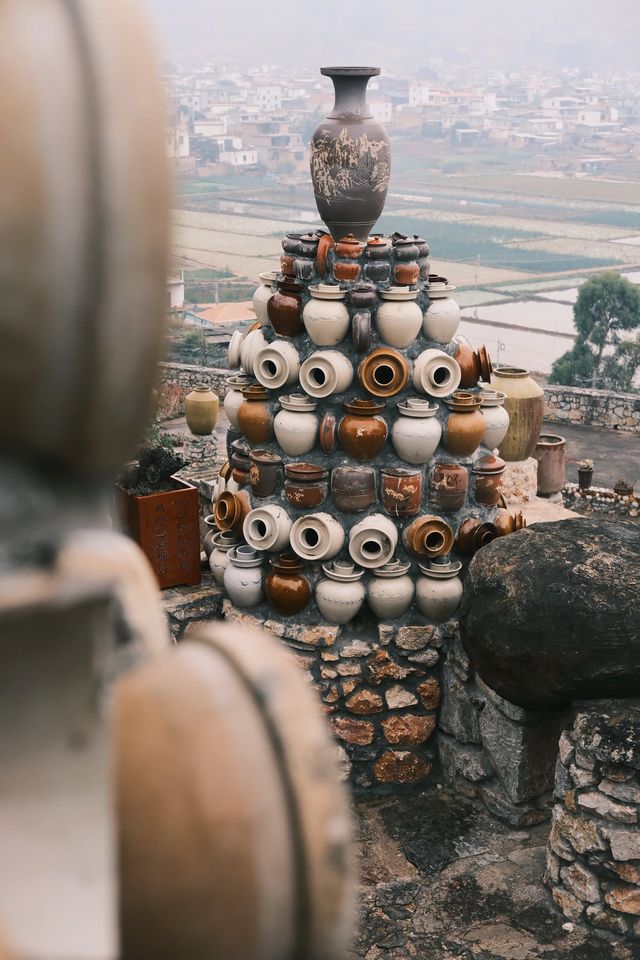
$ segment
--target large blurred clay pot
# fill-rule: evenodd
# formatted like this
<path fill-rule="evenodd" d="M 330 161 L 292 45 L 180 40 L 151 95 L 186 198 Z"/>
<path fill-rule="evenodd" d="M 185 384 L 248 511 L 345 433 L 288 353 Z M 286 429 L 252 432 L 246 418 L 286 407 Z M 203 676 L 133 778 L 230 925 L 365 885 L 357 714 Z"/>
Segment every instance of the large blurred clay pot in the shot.
<path fill-rule="evenodd" d="M 390 152 L 389 139 L 382 125 L 372 118 L 366 103 L 366 87 L 370 78 L 379 75 L 379 67 L 327 67 L 320 70 L 322 74 L 331 78 L 335 89 L 335 105 L 327 119 L 319 124 L 311 140 L 311 172 L 316 202 L 321 218 L 328 226 L 335 240 L 339 241 L 348 234 L 353 234 L 358 240 L 366 241 L 374 224 L 382 213 L 389 184 L 390 166 Z"/>
<path fill-rule="evenodd" d="M 498 449 L 501 457 L 509 462 L 526 460 L 533 455 L 540 433 L 544 410 L 544 396 L 542 388 L 536 383 L 525 369 L 506 366 L 494 368 L 490 384 L 494 389 L 504 392 L 507 396 L 504 405 L 510 419 L 509 428 Z"/>

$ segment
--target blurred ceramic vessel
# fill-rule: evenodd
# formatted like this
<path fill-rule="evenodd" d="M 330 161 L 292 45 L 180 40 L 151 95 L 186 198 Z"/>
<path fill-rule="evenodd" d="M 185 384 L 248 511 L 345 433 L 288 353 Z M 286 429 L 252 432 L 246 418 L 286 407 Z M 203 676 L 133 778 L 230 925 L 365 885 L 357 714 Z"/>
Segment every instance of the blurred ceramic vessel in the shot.
<path fill-rule="evenodd" d="M 489 507 L 497 506 L 500 501 L 502 482 L 506 466 L 505 461 L 498 457 L 491 454 L 475 462 L 473 466 L 473 484 L 474 496 L 478 504 Z"/>
<path fill-rule="evenodd" d="M 237 430 L 239 429 L 237 417 L 237 412 L 239 407 L 243 401 L 242 389 L 252 383 L 252 378 L 245 374 L 238 374 L 225 379 L 227 390 L 223 404 L 225 413 L 231 425 Z"/>
<path fill-rule="evenodd" d="M 228 553 L 230 549 L 241 544 L 242 540 L 238 535 L 231 532 L 220 531 L 213 536 L 213 549 L 209 559 L 209 567 L 217 583 L 222 586 L 224 581 L 224 573 L 229 563 Z"/>
<path fill-rule="evenodd" d="M 456 540 L 456 548 L 459 553 L 464 556 L 472 556 L 480 549 L 498 536 L 498 531 L 496 526 L 490 522 L 484 522 L 477 518 L 469 518 L 462 523 L 458 530 Z"/>
<path fill-rule="evenodd" d="M 432 341 L 443 344 L 448 344 L 457 332 L 461 318 L 461 312 L 458 303 L 449 295 L 456 287 L 450 284 L 445 290 L 428 288 L 429 304 L 424 314 L 422 328 L 425 336 Z"/>
<path fill-rule="evenodd" d="M 284 476 L 284 471 L 282 458 L 276 454 L 265 450 L 255 449 L 250 452 L 249 457 L 250 462 L 249 477 L 253 495 L 258 498 L 264 498 L 274 496 L 282 487 Z"/>
<path fill-rule="evenodd" d="M 498 448 L 501 457 L 509 462 L 526 460 L 533 455 L 541 429 L 544 410 L 544 396 L 542 388 L 536 383 L 525 369 L 513 367 L 503 366 L 495 369 L 491 378 L 491 387 L 506 394 L 504 406 L 509 416 L 509 427 Z"/>
<path fill-rule="evenodd" d="M 255 355 L 261 349 L 267 345 L 267 343 L 260 329 L 255 329 L 248 332 L 242 344 L 240 352 L 240 365 L 246 374 L 253 376 Z"/>
<path fill-rule="evenodd" d="M 184 406 L 187 425 L 191 433 L 197 436 L 206 436 L 212 433 L 217 422 L 219 410 L 219 397 L 205 385 L 198 385 L 186 397 Z"/>

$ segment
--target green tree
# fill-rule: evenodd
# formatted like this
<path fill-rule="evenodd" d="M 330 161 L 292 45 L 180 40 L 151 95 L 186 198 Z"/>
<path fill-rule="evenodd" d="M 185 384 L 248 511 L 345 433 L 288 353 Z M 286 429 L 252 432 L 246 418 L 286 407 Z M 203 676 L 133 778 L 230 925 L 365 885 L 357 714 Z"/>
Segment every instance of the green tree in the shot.
<path fill-rule="evenodd" d="M 583 387 L 590 379 L 592 387 L 600 386 L 606 389 L 631 390 L 636 372 L 640 366 L 638 341 L 622 340 L 622 333 L 640 327 L 640 288 L 619 274 L 608 272 L 595 276 L 581 285 L 574 309 L 574 320 L 577 336 L 574 347 L 554 362 L 549 379 L 551 383 Z"/>

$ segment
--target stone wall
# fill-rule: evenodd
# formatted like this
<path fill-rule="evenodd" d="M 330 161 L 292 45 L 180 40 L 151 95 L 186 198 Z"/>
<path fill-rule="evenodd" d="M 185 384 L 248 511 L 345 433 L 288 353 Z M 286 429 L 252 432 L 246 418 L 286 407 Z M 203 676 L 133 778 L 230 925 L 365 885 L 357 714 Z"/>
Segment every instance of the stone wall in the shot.
<path fill-rule="evenodd" d="M 640 432 L 640 394 L 613 393 L 603 390 L 576 388 L 557 385 L 544 385 L 545 401 L 545 419 L 559 423 L 566 422 L 604 427 L 611 429 L 619 429 L 632 432 Z"/>
<path fill-rule="evenodd" d="M 563 503 L 569 509 L 587 516 L 602 514 L 625 517 L 635 519 L 640 516 L 640 492 L 632 495 L 621 495 L 608 488 L 593 487 L 586 490 L 581 490 L 577 484 L 569 483 L 562 490 Z"/>
<path fill-rule="evenodd" d="M 231 375 L 231 371 L 227 369 L 176 363 L 160 363 L 159 368 L 159 377 L 157 386 L 158 398 L 158 416 L 164 420 L 182 416 L 184 412 L 184 400 L 197 384 L 204 384 L 210 387 L 223 400 L 226 393 L 226 378 Z"/>

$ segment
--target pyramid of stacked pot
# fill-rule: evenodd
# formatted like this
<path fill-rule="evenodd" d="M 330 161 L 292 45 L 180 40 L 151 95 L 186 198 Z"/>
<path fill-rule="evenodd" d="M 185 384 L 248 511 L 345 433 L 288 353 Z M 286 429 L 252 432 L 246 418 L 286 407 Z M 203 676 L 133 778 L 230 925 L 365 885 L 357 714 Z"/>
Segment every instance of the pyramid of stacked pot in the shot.
<path fill-rule="evenodd" d="M 462 564 L 483 544 L 521 523 L 498 508 L 504 463 L 494 452 L 509 426 L 502 395 L 489 389 L 491 364 L 484 347 L 476 351 L 456 334 L 461 313 L 446 279 L 429 274 L 429 249 L 424 239 L 399 235 L 370 237 L 366 244 L 349 235 L 336 244 L 327 233 L 319 232 L 284 237 L 280 273 L 263 274 L 253 302 L 261 326 L 230 344 L 230 363 L 244 370 L 231 378 L 225 406 L 229 419 L 230 480 L 215 506 L 221 549 L 212 555 L 213 569 L 234 604 L 245 607 L 266 603 L 282 616 L 346 623 L 356 617 L 442 621 L 454 614 L 462 598 Z"/>

